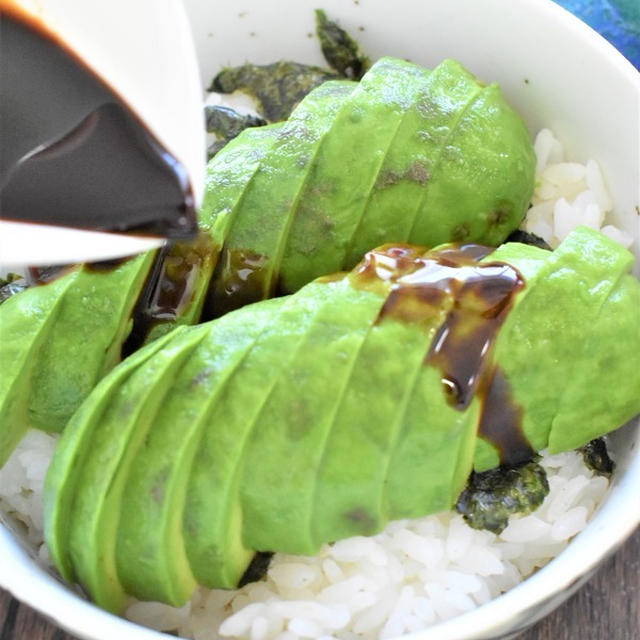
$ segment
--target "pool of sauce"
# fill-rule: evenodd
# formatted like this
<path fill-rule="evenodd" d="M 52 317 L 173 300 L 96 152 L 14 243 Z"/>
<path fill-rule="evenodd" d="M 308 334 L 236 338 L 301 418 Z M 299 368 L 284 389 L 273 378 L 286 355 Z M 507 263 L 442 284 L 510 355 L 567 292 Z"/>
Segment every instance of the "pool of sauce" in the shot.
<path fill-rule="evenodd" d="M 212 285 L 205 303 L 204 318 L 216 318 L 241 307 L 264 299 L 269 296 L 267 280 L 270 276 L 270 272 L 267 268 L 268 257 L 246 250 L 223 248 L 212 281 Z"/>
<path fill-rule="evenodd" d="M 515 297 L 525 284 L 523 277 L 509 264 L 484 260 L 494 249 L 474 244 L 461 244 L 427 252 L 408 245 L 388 245 L 368 253 L 351 278 L 354 285 L 384 292 L 387 296 L 377 322 L 389 317 L 416 324 L 424 323 L 431 328 L 436 320 L 439 324 L 424 362 L 440 370 L 443 388 L 448 404 L 463 412 L 476 396 L 481 402 L 478 435 L 489 441 L 499 452 L 502 464 L 513 465 L 531 459 L 534 453 L 522 430 L 522 410 L 514 403 L 508 381 L 493 360 L 493 347 L 499 330 L 513 305 Z M 439 321 L 444 309 L 448 309 L 443 321 Z"/>
<path fill-rule="evenodd" d="M 192 242 L 175 242 L 159 251 L 134 308 L 133 315 L 133 328 L 123 347 L 123 356 L 127 356 L 142 346 L 153 329 L 162 324 L 173 324 L 184 314 L 192 304 L 199 304 L 196 296 L 201 287 L 208 285 L 219 250 L 207 234 L 202 232 Z M 206 283 L 201 282 L 204 277 Z"/>
<path fill-rule="evenodd" d="M 155 137 L 121 97 L 40 20 L 11 1 L 1 0 L 0 79 L 3 95 L 0 107 L 0 217 L 10 220 L 110 231 L 151 234 L 175 238 L 192 237 L 197 229 L 193 195 L 185 168 Z"/>

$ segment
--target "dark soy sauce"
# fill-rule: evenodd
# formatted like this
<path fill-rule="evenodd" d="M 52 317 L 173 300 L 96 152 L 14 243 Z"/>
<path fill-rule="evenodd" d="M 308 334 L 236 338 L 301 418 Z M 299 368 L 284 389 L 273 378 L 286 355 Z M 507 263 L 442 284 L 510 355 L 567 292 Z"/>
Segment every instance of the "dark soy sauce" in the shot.
<path fill-rule="evenodd" d="M 448 309 L 431 343 L 425 363 L 439 368 L 447 402 L 457 410 L 465 410 L 476 396 L 482 401 L 478 435 L 488 440 L 499 451 L 502 464 L 515 465 L 530 459 L 535 454 L 522 431 L 522 410 L 513 402 L 508 381 L 492 361 L 492 351 L 498 331 L 512 306 L 516 294 L 524 285 L 524 280 L 517 270 L 510 265 L 499 262 L 480 262 L 494 250 L 475 244 L 463 244 L 426 252 L 407 245 L 389 245 L 368 253 L 353 276 L 354 285 L 387 292 L 387 298 L 379 315 L 378 323 L 388 316 L 403 322 L 432 324 L 440 318 L 443 309 Z"/>
<path fill-rule="evenodd" d="M 3 91 L 0 106 L 0 215 L 4 219 L 119 232 L 140 232 L 175 238 L 190 238 L 197 230 L 193 196 L 185 168 L 157 140 L 123 100 L 52 32 L 37 19 L 9 1 L 0 3 L 2 36 L 0 40 L 0 83 Z"/>
<path fill-rule="evenodd" d="M 266 299 L 269 295 L 267 278 L 269 274 L 266 268 L 268 261 L 266 256 L 247 251 L 234 249 L 223 249 L 217 264 L 212 280 L 213 284 L 207 296 L 204 308 L 204 316 L 208 318 L 216 318 L 251 303 Z"/>
<path fill-rule="evenodd" d="M 209 278 L 219 249 L 205 232 L 201 232 L 194 241 L 169 243 L 158 252 L 132 314 L 133 324 L 131 332 L 122 349 L 123 356 L 129 355 L 144 345 L 153 329 L 163 324 L 172 325 L 178 320 L 181 314 L 193 304 L 201 278 Z"/>
<path fill-rule="evenodd" d="M 483 409 L 479 426 L 478 434 L 496 447 L 499 453 L 501 464 L 510 467 L 516 466 L 532 459 L 535 452 L 527 440 L 520 426 L 522 421 L 522 408 L 515 404 L 511 394 L 511 387 L 500 369 L 497 365 L 492 372 L 492 376 L 484 395 Z"/>

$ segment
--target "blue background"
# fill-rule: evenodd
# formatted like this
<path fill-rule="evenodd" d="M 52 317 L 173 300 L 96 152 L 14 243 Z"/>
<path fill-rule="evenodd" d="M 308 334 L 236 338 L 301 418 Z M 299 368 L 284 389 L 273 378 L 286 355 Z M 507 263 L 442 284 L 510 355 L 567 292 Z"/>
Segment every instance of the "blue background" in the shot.
<path fill-rule="evenodd" d="M 597 31 L 611 43 L 632 62 L 636 69 L 640 69 L 640 0 L 554 0 L 560 5 L 573 13 Z"/>

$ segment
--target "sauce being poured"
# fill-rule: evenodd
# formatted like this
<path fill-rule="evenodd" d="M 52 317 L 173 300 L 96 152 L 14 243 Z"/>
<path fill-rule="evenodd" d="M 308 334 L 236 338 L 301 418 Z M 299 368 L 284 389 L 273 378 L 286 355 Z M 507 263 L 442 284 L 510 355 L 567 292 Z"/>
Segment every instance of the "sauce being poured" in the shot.
<path fill-rule="evenodd" d="M 121 232 L 141 232 L 176 238 L 192 237 L 197 229 L 193 197 L 185 168 L 152 134 L 121 97 L 41 22 L 11 2 L 1 2 L 2 36 L 0 43 L 0 79 L 3 95 L 0 107 L 0 214 L 3 219 Z"/>
<path fill-rule="evenodd" d="M 499 450 L 502 463 L 512 465 L 531 459 L 534 453 L 522 431 L 521 423 L 522 411 L 514 403 L 507 380 L 492 360 L 492 352 L 497 334 L 513 304 L 515 296 L 524 286 L 524 280 L 515 268 L 506 263 L 481 261 L 494 250 L 477 244 L 453 245 L 423 254 L 417 247 L 390 245 L 368 253 L 355 274 L 354 285 L 389 291 L 377 322 L 389 316 L 404 322 L 433 324 L 435 319 L 439 324 L 424 363 L 440 369 L 443 388 L 448 403 L 459 411 L 466 410 L 475 396 L 481 398 L 479 436 L 484 437 Z M 443 321 L 439 322 L 443 309 L 448 309 Z"/>

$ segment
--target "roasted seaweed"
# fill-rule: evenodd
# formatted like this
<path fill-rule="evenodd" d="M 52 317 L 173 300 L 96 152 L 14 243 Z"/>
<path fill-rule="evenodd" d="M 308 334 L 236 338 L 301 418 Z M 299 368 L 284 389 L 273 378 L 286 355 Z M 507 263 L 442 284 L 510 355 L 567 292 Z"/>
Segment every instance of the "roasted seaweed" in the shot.
<path fill-rule="evenodd" d="M 238 588 L 241 588 L 249 583 L 261 580 L 267 573 L 272 558 L 274 554 L 270 552 L 257 552 L 254 556 L 250 564 L 241 578 L 238 583 Z"/>
<path fill-rule="evenodd" d="M 370 59 L 361 52 L 357 43 L 336 22 L 329 20 L 323 10 L 317 8 L 315 12 L 316 20 L 316 32 L 325 58 L 330 67 L 348 79 L 359 80 L 370 67 Z"/>
<path fill-rule="evenodd" d="M 545 470 L 536 462 L 530 462 L 515 468 L 507 468 L 501 467 L 481 473 L 472 473 L 466 487 L 459 497 L 456 508 L 463 516 L 468 525 L 475 529 L 486 529 L 498 535 L 507 527 L 510 515 L 519 514 L 523 515 L 531 513 L 541 505 L 549 491 L 549 487 Z"/>
<path fill-rule="evenodd" d="M 265 65 L 257 65 L 249 64 L 223 69 L 213 80 L 208 90 L 227 94 L 239 90 L 244 90 L 257 99 L 261 106 L 262 113 L 271 123 L 287 119 L 297 104 L 313 89 L 328 80 L 342 78 L 353 80 L 359 80 L 371 66 L 369 58 L 361 52 L 356 41 L 334 22 L 328 19 L 323 10 L 316 10 L 316 33 L 321 45 L 323 54 L 331 70 L 316 66 L 289 61 L 281 61 Z M 209 148 L 209 157 L 213 156 L 223 145 L 218 141 Z M 243 128 L 257 124 L 245 124 Z M 209 122 L 207 114 L 207 124 L 209 132 Z M 228 140 L 235 136 L 228 136 Z"/>
<path fill-rule="evenodd" d="M 610 477 L 615 467 L 614 463 L 609 456 L 605 442 L 603 438 L 598 438 L 591 441 L 579 449 L 583 457 L 585 465 L 595 473 L 606 477 Z"/>
<path fill-rule="evenodd" d="M 262 115 L 269 121 L 275 122 L 287 119 L 294 108 L 311 90 L 328 80 L 339 78 L 338 74 L 319 67 L 288 61 L 280 61 L 266 65 L 257 65 L 249 64 L 226 68 L 219 72 L 211 83 L 209 90 L 227 94 L 239 90 L 243 90 L 254 96 L 260 102 Z"/>
<path fill-rule="evenodd" d="M 535 246 L 539 248 L 551 251 L 552 249 L 544 239 L 532 233 L 524 231 L 520 229 L 516 229 L 506 238 L 505 242 L 518 242 L 524 244 Z"/>
<path fill-rule="evenodd" d="M 218 105 L 205 105 L 205 119 L 207 132 L 215 134 L 217 137 L 216 141 L 208 147 L 208 158 L 213 157 L 221 148 L 247 128 L 252 127 L 262 126 L 267 124 L 266 120 L 250 114 L 241 114 L 230 108 Z"/>

